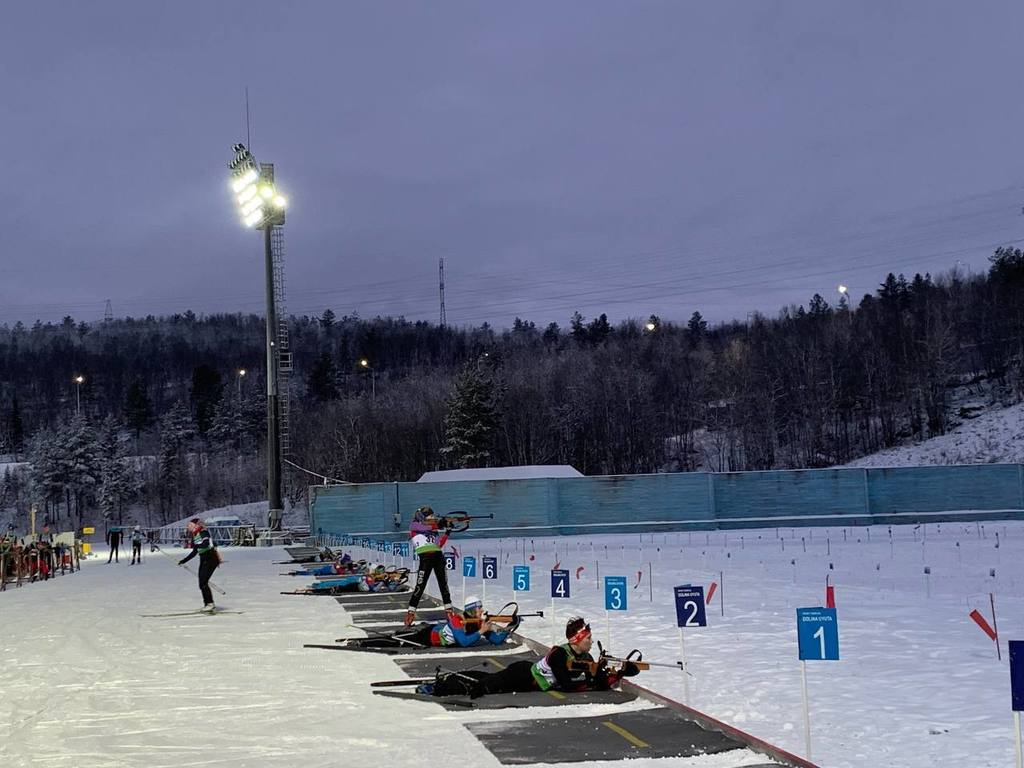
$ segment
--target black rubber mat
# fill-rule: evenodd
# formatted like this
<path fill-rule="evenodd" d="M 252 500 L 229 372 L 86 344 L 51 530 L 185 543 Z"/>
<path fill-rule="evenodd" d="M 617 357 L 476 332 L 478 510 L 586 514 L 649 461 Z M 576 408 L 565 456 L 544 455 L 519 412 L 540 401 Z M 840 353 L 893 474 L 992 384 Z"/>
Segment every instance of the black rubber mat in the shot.
<path fill-rule="evenodd" d="M 495 722 L 465 723 L 466 727 L 505 765 L 599 761 L 614 761 L 632 758 L 679 757 L 722 753 L 746 748 L 743 744 L 719 732 L 706 730 L 666 707 L 593 717 L 522 720 Z M 567 694 L 574 697 L 581 694 Z"/>
<path fill-rule="evenodd" d="M 478 655 L 471 657 L 454 657 L 444 660 L 416 658 L 404 659 L 396 659 L 395 663 L 412 678 L 420 678 L 433 676 L 438 665 L 442 666 L 445 671 L 462 671 L 472 669 L 488 672 L 496 672 L 517 661 L 536 661 L 539 657 L 531 651 L 506 655 L 489 655 L 482 658 Z"/>
<path fill-rule="evenodd" d="M 358 624 L 402 623 L 406 614 L 403 611 L 384 610 L 379 612 L 367 611 L 350 611 L 353 623 Z M 417 612 L 415 623 L 441 621 L 446 619 L 446 613 L 440 609 L 428 609 Z M 348 605 L 345 610 L 349 610 Z"/>
<path fill-rule="evenodd" d="M 504 649 L 516 647 L 522 645 L 517 641 L 512 639 L 499 646 L 484 643 L 468 647 L 451 646 L 445 647 L 418 648 L 414 647 L 392 648 L 365 648 L 337 643 L 332 645 L 322 644 L 305 644 L 302 647 L 329 650 L 375 653 L 385 655 L 418 655 L 443 656 L 455 653 L 467 653 L 478 654 L 482 652 L 492 652 L 497 648 Z"/>
<path fill-rule="evenodd" d="M 526 693 L 503 694 L 484 696 L 474 699 L 466 697 L 437 697 L 405 691 L 374 690 L 374 694 L 387 697 L 427 702 L 437 704 L 450 711 L 463 711 L 467 709 L 500 709 L 592 704 L 622 704 L 635 700 L 637 695 L 618 690 L 604 691 L 591 691 L 574 693 L 542 692 L 538 691 Z M 545 762 L 542 758 L 537 757 L 527 762 Z M 561 718 L 553 722 L 564 722 Z M 538 721 L 525 721 L 532 723 Z"/>

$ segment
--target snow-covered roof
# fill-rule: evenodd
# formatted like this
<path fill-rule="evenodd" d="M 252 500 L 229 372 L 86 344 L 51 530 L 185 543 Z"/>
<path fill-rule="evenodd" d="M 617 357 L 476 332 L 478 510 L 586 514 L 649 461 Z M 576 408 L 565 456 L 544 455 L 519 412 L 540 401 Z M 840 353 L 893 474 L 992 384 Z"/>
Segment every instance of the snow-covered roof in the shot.
<path fill-rule="evenodd" d="M 569 465 L 530 465 L 520 466 L 449 470 L 428 472 L 422 475 L 417 482 L 449 482 L 491 480 L 530 479 L 547 478 L 572 478 L 583 477 L 582 473 Z"/>

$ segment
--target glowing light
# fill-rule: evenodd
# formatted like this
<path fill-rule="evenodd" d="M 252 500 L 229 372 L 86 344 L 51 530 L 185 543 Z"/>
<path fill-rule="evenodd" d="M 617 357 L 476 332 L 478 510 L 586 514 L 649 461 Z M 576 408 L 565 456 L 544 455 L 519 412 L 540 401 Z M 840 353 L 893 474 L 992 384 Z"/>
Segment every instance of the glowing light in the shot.
<path fill-rule="evenodd" d="M 277 208 L 281 209 L 285 208 L 287 204 L 287 199 L 280 195 L 277 195 L 273 201 L 273 205 Z"/>
<path fill-rule="evenodd" d="M 244 204 L 254 197 L 257 193 L 257 189 L 255 185 L 250 185 L 241 192 L 237 199 L 240 205 Z"/>
<path fill-rule="evenodd" d="M 233 191 L 237 194 L 250 184 L 258 179 L 258 174 L 254 169 L 250 168 L 238 179 L 234 181 L 232 185 Z"/>
<path fill-rule="evenodd" d="M 263 201 L 259 197 L 255 197 L 241 207 L 241 209 L 243 216 L 247 216 L 255 211 L 263 208 Z"/>
<path fill-rule="evenodd" d="M 263 212 L 262 208 L 251 214 L 245 218 L 244 222 L 248 227 L 252 227 L 259 223 L 263 220 Z"/>
<path fill-rule="evenodd" d="M 264 184 L 259 188 L 259 192 L 265 199 L 269 199 L 273 197 L 274 193 L 273 188 L 269 185 Z"/>
<path fill-rule="evenodd" d="M 361 366 L 365 368 L 369 368 L 369 361 L 364 358 L 359 361 Z"/>

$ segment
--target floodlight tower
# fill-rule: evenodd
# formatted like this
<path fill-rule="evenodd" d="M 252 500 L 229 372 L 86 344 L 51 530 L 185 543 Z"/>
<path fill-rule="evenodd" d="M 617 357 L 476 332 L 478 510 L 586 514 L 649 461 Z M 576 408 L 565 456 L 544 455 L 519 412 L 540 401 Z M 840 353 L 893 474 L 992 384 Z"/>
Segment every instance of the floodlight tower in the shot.
<path fill-rule="evenodd" d="M 274 530 L 280 530 L 283 511 L 281 480 L 281 442 L 279 424 L 280 417 L 278 380 L 279 354 L 275 341 L 278 325 L 275 302 L 273 251 L 273 229 L 284 225 L 287 200 L 276 191 L 273 164 L 259 165 L 245 144 L 233 144 L 234 159 L 228 164 L 232 178 L 231 184 L 244 225 L 264 232 L 264 244 L 266 289 L 267 421 L 267 448 L 268 526 Z"/>

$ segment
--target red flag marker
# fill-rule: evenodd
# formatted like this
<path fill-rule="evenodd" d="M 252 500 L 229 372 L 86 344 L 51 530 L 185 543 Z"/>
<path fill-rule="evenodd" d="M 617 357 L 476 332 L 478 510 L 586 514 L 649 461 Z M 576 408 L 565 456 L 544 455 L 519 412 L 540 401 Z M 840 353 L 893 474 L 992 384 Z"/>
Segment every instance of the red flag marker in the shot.
<path fill-rule="evenodd" d="M 634 589 L 638 588 L 642 580 L 642 570 L 638 570 L 637 573 L 637 581 L 635 585 L 634 584 Z"/>
<path fill-rule="evenodd" d="M 709 605 L 718 587 L 717 582 L 712 582 L 709 587 L 706 594 L 706 605 Z"/>
<path fill-rule="evenodd" d="M 835 590 L 834 586 L 830 585 L 826 587 L 826 607 L 832 609 L 836 608 L 835 599 Z"/>
<path fill-rule="evenodd" d="M 977 609 L 971 611 L 969 615 L 988 636 L 994 641 L 997 639 L 997 635 L 995 631 Z"/>
<path fill-rule="evenodd" d="M 560 561 L 559 561 L 557 562 L 556 562 L 553 569 L 551 570 L 559 570 L 560 566 Z"/>
<path fill-rule="evenodd" d="M 580 574 L 586 569 L 582 566 L 581 566 L 576 569 L 575 574 L 577 580 L 581 579 L 580 578 Z"/>

